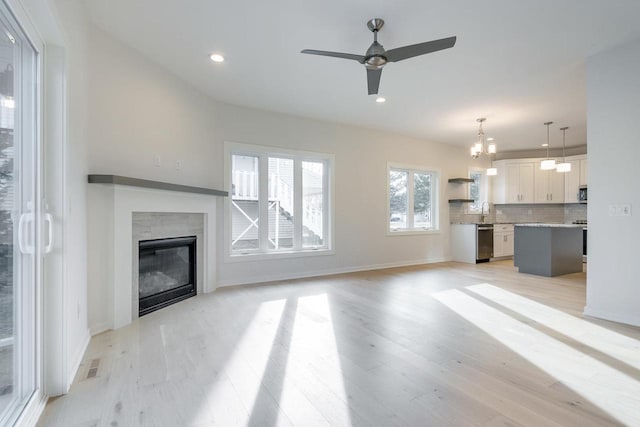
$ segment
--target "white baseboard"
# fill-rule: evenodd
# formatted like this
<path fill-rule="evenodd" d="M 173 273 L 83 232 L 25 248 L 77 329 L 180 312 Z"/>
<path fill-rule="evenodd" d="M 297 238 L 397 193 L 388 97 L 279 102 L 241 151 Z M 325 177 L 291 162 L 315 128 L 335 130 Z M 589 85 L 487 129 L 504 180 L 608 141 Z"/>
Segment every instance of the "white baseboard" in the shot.
<path fill-rule="evenodd" d="M 218 282 L 218 288 L 223 287 L 235 286 L 286 280 L 291 280 L 340 274 L 400 267 L 437 263 L 451 261 L 451 258 L 434 258 L 428 259 L 388 263 L 357 266 L 293 273 L 283 273 L 268 275 L 259 275 L 230 280 L 222 280 Z"/>
<path fill-rule="evenodd" d="M 81 345 L 77 348 L 69 366 L 69 367 L 66 385 L 66 391 L 68 391 L 76 375 L 82 361 L 87 348 L 91 338 L 90 330 L 87 328 L 86 333 Z"/>
<path fill-rule="evenodd" d="M 622 315 L 618 313 L 612 313 L 605 310 L 595 309 L 589 306 L 585 306 L 583 314 L 587 316 L 606 320 L 615 322 L 622 323 L 634 326 L 640 326 L 640 316 L 634 316 Z"/>
<path fill-rule="evenodd" d="M 38 390 L 20 415 L 16 421 L 15 426 L 32 427 L 36 425 L 45 409 L 48 397 L 41 392 L 41 390 Z"/>
<path fill-rule="evenodd" d="M 108 330 L 109 330 L 113 329 L 105 322 L 101 322 L 93 325 L 90 325 L 90 335 L 93 336 L 97 335 Z"/>

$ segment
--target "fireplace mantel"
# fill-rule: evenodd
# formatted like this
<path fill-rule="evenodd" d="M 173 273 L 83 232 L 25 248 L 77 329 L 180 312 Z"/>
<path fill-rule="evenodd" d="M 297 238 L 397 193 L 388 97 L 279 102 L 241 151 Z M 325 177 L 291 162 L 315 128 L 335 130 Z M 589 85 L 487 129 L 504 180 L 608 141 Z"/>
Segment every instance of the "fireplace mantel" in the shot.
<path fill-rule="evenodd" d="M 89 304 L 88 316 L 92 335 L 110 329 L 116 329 L 130 324 L 135 318 L 133 314 L 137 309 L 132 302 L 134 267 L 133 263 L 134 255 L 138 250 L 133 238 L 133 225 L 134 213 L 178 213 L 203 214 L 203 228 L 202 251 L 198 250 L 202 255 L 202 293 L 214 291 L 216 287 L 216 225 L 217 195 L 178 191 L 126 184 L 120 185 L 116 179 L 112 184 L 90 185 L 87 197 L 87 214 L 88 251 L 87 256 L 89 288 L 87 297 Z"/>
<path fill-rule="evenodd" d="M 88 183 L 95 184 L 105 184 L 122 185 L 162 190 L 192 193 L 226 197 L 228 196 L 228 192 L 224 191 L 200 187 L 196 187 L 169 183 L 136 178 L 117 175 L 89 174 L 88 177 Z"/>

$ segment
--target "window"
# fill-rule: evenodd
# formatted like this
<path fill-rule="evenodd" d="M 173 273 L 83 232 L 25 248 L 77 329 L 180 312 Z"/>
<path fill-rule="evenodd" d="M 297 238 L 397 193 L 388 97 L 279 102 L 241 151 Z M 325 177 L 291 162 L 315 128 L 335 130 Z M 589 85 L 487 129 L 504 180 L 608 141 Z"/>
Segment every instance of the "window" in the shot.
<path fill-rule="evenodd" d="M 483 205 L 486 201 L 485 192 L 485 186 L 486 182 L 485 178 L 485 174 L 483 170 L 471 170 L 469 173 L 469 178 L 475 180 L 469 184 L 469 198 L 475 201 L 469 204 L 468 209 L 469 213 L 482 213 Z"/>
<path fill-rule="evenodd" d="M 395 166 L 390 165 L 388 171 L 389 232 L 413 231 L 432 231 L 438 229 L 437 216 L 437 197 L 438 173 L 420 168 Z"/>
<path fill-rule="evenodd" d="M 328 155 L 233 143 L 226 143 L 228 167 L 227 179 L 230 184 L 229 217 L 227 230 L 229 230 L 228 247 L 230 256 L 306 252 L 331 249 L 328 234 L 330 227 L 330 174 L 333 158 Z"/>

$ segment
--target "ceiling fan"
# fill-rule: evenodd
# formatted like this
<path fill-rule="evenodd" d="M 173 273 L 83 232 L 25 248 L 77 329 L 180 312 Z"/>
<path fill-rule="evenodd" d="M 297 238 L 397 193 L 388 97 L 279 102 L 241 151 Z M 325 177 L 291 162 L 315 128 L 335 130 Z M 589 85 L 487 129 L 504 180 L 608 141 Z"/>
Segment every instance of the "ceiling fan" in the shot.
<path fill-rule="evenodd" d="M 402 47 L 388 50 L 388 52 L 377 40 L 377 34 L 384 25 L 384 20 L 379 18 L 375 18 L 368 21 L 367 25 L 374 35 L 374 41 L 363 56 L 359 55 L 336 52 L 305 49 L 301 51 L 301 53 L 341 58 L 354 60 L 366 66 L 367 71 L 368 93 L 370 95 L 378 93 L 382 69 L 387 62 L 395 62 L 453 47 L 457 41 L 455 36 Z"/>

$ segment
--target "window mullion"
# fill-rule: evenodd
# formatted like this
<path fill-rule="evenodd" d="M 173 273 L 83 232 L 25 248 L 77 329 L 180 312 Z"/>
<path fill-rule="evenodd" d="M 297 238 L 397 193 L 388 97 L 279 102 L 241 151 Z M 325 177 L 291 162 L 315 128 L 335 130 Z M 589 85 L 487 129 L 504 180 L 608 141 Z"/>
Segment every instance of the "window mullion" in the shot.
<path fill-rule="evenodd" d="M 258 220 L 259 228 L 259 242 L 260 252 L 266 252 L 269 250 L 268 237 L 269 233 L 268 208 L 268 156 L 262 153 L 259 157 L 259 178 L 258 182 L 259 190 L 259 222 Z"/>
<path fill-rule="evenodd" d="M 303 215 L 302 208 L 302 161 L 296 157 L 294 160 L 294 206 L 293 225 L 294 229 L 293 242 L 293 246 L 295 250 L 300 250 L 302 247 L 302 219 Z"/>
<path fill-rule="evenodd" d="M 408 199 L 407 208 L 408 212 L 407 213 L 407 228 L 412 229 L 414 228 L 414 190 L 415 192 L 414 185 L 414 172 L 408 170 L 407 185 L 407 201 Z"/>

